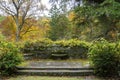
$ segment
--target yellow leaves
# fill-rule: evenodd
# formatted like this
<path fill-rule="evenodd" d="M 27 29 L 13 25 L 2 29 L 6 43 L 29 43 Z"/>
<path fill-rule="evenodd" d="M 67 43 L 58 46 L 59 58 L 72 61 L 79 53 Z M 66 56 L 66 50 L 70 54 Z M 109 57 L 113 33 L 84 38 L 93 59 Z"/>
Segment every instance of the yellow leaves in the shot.
<path fill-rule="evenodd" d="M 30 19 L 26 19 L 25 24 L 24 23 L 22 30 L 21 28 L 20 35 L 21 41 L 25 40 L 34 39 L 44 38 L 46 36 L 47 32 L 49 29 L 49 19 L 45 18 L 44 18 L 39 21 L 38 21 L 34 19 L 28 18 Z M 2 21 L 1 26 L 2 24 L 2 32 L 7 38 L 7 40 L 14 41 L 15 41 L 16 33 L 16 25 L 13 19 L 13 18 L 8 16 L 7 18 L 6 16 L 6 19 Z"/>
<path fill-rule="evenodd" d="M 38 38 L 42 38 L 43 36 L 42 29 L 41 31 L 40 27 L 36 26 L 32 26 L 30 30 L 29 31 L 31 32 L 27 32 L 23 37 L 22 35 L 22 40 L 28 40 L 32 39 L 33 40 Z"/>
<path fill-rule="evenodd" d="M 41 22 L 48 23 L 49 23 L 49 19 L 45 18 L 42 18 Z"/>
<path fill-rule="evenodd" d="M 68 17 L 71 22 L 75 17 L 75 13 L 73 11 L 69 13 Z"/>
<path fill-rule="evenodd" d="M 47 34 L 47 31 L 50 29 L 49 20 L 48 18 L 43 18 L 39 20 L 36 22 L 36 25 L 30 26 L 32 27 L 28 30 L 31 32 L 29 32 L 22 37 L 22 40 L 28 40 L 32 39 L 33 40 L 45 38 Z"/>
<path fill-rule="evenodd" d="M 45 29 L 49 30 L 50 26 L 49 22 L 51 21 L 47 18 L 44 17 L 40 19 L 39 18 L 38 23 L 41 28 L 47 28 Z"/>
<path fill-rule="evenodd" d="M 6 36 L 8 40 L 12 40 L 15 39 L 15 34 L 14 34 L 16 31 L 16 26 L 13 19 L 11 19 L 13 18 L 9 16 L 5 18 L 1 23 L 2 29 L 2 33 Z"/>

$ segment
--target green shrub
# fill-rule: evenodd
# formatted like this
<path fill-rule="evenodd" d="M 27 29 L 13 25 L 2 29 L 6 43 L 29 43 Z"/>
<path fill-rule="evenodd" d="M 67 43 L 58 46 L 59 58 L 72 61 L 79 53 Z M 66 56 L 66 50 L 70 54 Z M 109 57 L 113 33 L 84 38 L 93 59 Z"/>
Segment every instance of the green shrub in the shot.
<path fill-rule="evenodd" d="M 5 39 L 5 38 L 0 31 L 0 41 L 4 41 Z"/>
<path fill-rule="evenodd" d="M 89 52 L 89 56 L 92 62 L 95 69 L 95 73 L 100 76 L 111 76 L 118 75 L 118 73 L 120 66 L 119 68 L 120 64 L 120 44 L 116 43 L 112 43 L 108 42 L 107 41 L 102 39 L 102 40 L 94 42 L 93 45 L 91 45 Z"/>
<path fill-rule="evenodd" d="M 77 59 L 82 58 L 87 58 L 88 53 L 87 55 L 89 47 L 91 44 L 85 41 L 83 41 L 76 39 L 71 39 L 69 40 L 62 40 L 54 42 L 55 44 L 60 46 L 64 48 L 65 50 L 64 51 L 68 54 L 69 58 Z"/>
<path fill-rule="evenodd" d="M 66 47 L 72 47 L 70 48 L 75 47 L 83 47 L 88 48 L 90 45 L 91 44 L 85 41 L 83 41 L 76 39 L 71 39 L 69 40 L 65 40 L 55 41 L 54 43 L 58 45 L 60 45 Z"/>
<path fill-rule="evenodd" d="M 2 41 L 0 43 L 0 74 L 5 75 L 11 75 L 13 72 L 14 74 L 14 71 L 16 70 L 16 66 L 17 64 L 18 66 L 19 62 L 20 64 L 23 59 L 21 53 L 20 55 L 20 51 L 13 43 Z"/>
<path fill-rule="evenodd" d="M 42 40 L 30 41 L 25 42 L 25 44 L 23 48 L 22 49 L 23 52 L 38 51 L 42 51 L 45 50 L 51 46 L 52 42 L 50 39 L 40 39 Z"/>

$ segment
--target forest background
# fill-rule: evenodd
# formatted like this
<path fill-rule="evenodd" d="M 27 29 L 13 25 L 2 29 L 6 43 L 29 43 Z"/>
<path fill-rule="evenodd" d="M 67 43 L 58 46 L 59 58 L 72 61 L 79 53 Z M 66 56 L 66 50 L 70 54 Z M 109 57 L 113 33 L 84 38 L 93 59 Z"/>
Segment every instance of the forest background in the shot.
<path fill-rule="evenodd" d="M 37 4 L 39 0 L 37 0 L 34 2 L 30 0 L 26 1 L 22 0 L 1 0 L 0 3 L 1 14 L 0 19 L 0 32 L 6 37 L 8 41 L 24 41 L 32 39 L 33 40 L 45 38 L 48 38 L 52 40 L 60 40 L 64 39 L 67 40 L 76 38 L 82 40 L 88 41 L 92 41 L 101 38 L 105 38 L 106 40 L 113 41 L 118 41 L 120 38 L 120 1 L 118 0 L 49 0 L 48 5 L 49 3 L 49 8 L 44 4 L 40 1 L 39 8 Z M 37 14 L 33 12 L 36 8 Z M 47 15 L 46 12 L 49 12 Z M 30 9 L 31 7 L 32 5 L 32 9 Z M 37 7 L 37 8 L 35 7 L 36 5 Z M 11 7 L 12 4 L 12 9 Z M 15 7 L 17 6 L 18 8 Z M 18 9 L 18 13 L 17 10 L 17 9 Z"/>

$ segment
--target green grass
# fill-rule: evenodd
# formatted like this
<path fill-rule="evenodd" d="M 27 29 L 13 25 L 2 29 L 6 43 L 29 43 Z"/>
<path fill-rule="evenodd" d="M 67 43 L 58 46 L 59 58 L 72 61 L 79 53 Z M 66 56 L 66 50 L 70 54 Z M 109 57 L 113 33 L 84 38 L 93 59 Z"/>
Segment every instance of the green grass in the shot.
<path fill-rule="evenodd" d="M 19 76 L 15 77 L 12 77 L 8 79 L 4 79 L 7 80 L 102 80 L 97 78 L 96 78 L 92 76 L 84 77 L 53 77 L 45 76 L 47 77 L 43 76 L 44 77 L 40 76 Z"/>
<path fill-rule="evenodd" d="M 25 61 L 20 64 L 17 66 L 21 66 L 24 67 L 29 65 L 30 61 Z"/>

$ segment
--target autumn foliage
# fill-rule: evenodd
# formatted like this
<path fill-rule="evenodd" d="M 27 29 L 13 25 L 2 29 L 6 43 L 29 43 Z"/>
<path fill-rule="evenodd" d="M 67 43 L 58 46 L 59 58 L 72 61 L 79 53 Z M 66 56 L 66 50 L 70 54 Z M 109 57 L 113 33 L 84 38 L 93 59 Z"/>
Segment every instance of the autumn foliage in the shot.
<path fill-rule="evenodd" d="M 45 18 L 43 18 L 39 21 L 38 19 L 38 21 L 34 19 L 29 18 L 29 20 L 28 18 L 23 26 L 25 27 L 20 31 L 20 39 L 22 40 L 26 40 L 40 38 L 38 39 L 45 37 L 46 33 L 49 29 L 49 23 L 48 25 L 49 20 Z M 16 26 L 14 21 L 12 17 L 9 16 L 7 17 L 1 22 L 1 26 L 2 32 L 4 35 L 5 36 L 6 36 L 8 40 L 13 41 L 15 40 L 16 36 Z"/>

